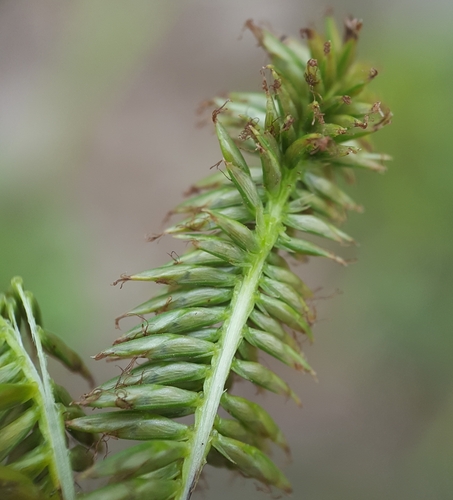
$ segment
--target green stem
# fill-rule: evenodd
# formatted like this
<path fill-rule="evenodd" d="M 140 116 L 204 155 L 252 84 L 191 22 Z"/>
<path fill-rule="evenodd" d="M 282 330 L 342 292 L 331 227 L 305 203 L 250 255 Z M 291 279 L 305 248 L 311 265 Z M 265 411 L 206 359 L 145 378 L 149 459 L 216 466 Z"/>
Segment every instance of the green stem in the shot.
<path fill-rule="evenodd" d="M 75 500 L 75 493 L 73 477 L 66 441 L 65 431 L 61 416 L 56 405 L 53 395 L 51 380 L 47 370 L 47 361 L 41 343 L 31 304 L 22 287 L 21 283 L 18 279 L 14 284 L 24 306 L 33 340 L 35 345 L 39 363 L 41 375 L 40 377 L 35 367 L 31 362 L 27 363 L 28 374 L 36 383 L 39 389 L 39 397 L 36 398 L 39 406 L 44 411 L 44 418 L 40 418 L 40 430 L 44 438 L 50 452 L 53 456 L 51 461 L 49 461 L 49 470 L 54 483 L 60 486 L 63 500 Z"/>
<path fill-rule="evenodd" d="M 261 249 L 250 262 L 250 266 L 242 281 L 237 287 L 232 299 L 230 316 L 224 322 L 217 349 L 211 361 L 212 370 L 205 380 L 203 404 L 196 410 L 194 431 L 190 445 L 190 454 L 184 462 L 182 477 L 184 486 L 176 500 L 189 500 L 196 486 L 210 448 L 211 434 L 225 384 L 230 372 L 232 361 L 243 336 L 243 331 L 249 316 L 255 306 L 255 298 L 265 262 L 273 248 L 282 229 L 282 210 L 286 204 L 293 185 L 299 173 L 294 169 L 288 173 L 287 178 L 282 181 L 282 188 L 275 198 L 268 201 L 268 210 L 261 222 L 257 220 L 256 234 L 259 235 Z"/>

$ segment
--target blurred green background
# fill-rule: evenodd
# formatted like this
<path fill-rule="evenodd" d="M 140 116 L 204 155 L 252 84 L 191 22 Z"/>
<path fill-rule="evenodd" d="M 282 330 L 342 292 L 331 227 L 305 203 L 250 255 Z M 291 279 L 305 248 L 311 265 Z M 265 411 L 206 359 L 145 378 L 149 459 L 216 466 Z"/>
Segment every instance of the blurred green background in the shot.
<path fill-rule="evenodd" d="M 131 285 L 120 290 L 109 285 L 121 272 L 140 271 L 165 262 L 175 245 L 171 240 L 145 244 L 145 234 L 159 232 L 164 215 L 178 202 L 189 183 L 205 175 L 220 158 L 217 143 L 209 126 L 197 131 L 197 103 L 223 90 L 258 90 L 265 58 L 250 34 L 241 32 L 245 19 L 268 22 L 279 33 L 294 34 L 311 23 L 320 26 L 327 3 L 290 0 L 177 1 L 55 0 L 4 0 L 0 2 L 0 263 L 0 288 L 6 288 L 12 275 L 21 275 L 41 303 L 47 326 L 89 357 L 117 338 L 112 319 L 149 296 L 149 286 Z M 359 54 L 380 70 L 374 88 L 395 113 L 394 123 L 376 136 L 377 148 L 395 157 L 385 176 L 363 173 L 350 194 L 367 208 L 364 215 L 353 215 L 345 227 L 362 245 L 353 251 L 359 261 L 345 270 L 317 260 L 298 269 L 311 286 L 320 289 L 316 303 L 319 319 L 315 345 L 306 349 L 308 357 L 318 374 L 319 382 L 284 371 L 305 404 L 302 410 L 267 395 L 264 404 L 287 433 L 294 459 L 284 468 L 294 485 L 294 498 L 308 500 L 346 499 L 445 500 L 453 498 L 453 346 L 451 322 L 453 230 L 453 140 L 448 138 L 452 107 L 453 58 L 452 3 L 439 0 L 366 2 L 339 0 L 333 6 L 339 21 L 350 13 L 365 20 Z M 207 473 L 205 486 L 195 499 L 264 498 L 250 481 L 218 471 Z M 100 381 L 118 368 L 88 361 Z M 75 398 L 87 388 L 72 377 L 69 383 Z M 242 393 L 254 393 L 243 383 Z"/>

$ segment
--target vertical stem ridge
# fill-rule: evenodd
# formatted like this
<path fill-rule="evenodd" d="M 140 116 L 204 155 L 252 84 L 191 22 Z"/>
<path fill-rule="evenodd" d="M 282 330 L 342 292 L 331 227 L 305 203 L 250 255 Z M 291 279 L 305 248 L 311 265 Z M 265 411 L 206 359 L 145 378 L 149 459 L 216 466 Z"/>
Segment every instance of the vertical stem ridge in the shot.
<path fill-rule="evenodd" d="M 20 283 L 16 283 L 17 290 L 23 303 L 33 340 L 36 348 L 42 379 L 38 376 L 37 370 L 34 370 L 36 379 L 43 402 L 42 407 L 46 417 L 42 419 L 43 425 L 40 424 L 40 429 L 44 436 L 49 442 L 49 448 L 53 456 L 53 460 L 49 463 L 50 474 L 56 482 L 61 488 L 63 500 L 75 500 L 75 494 L 74 484 L 71 465 L 67 448 L 64 428 L 57 408 L 54 400 L 49 375 L 47 369 L 47 361 L 41 343 L 31 305 Z"/>
<path fill-rule="evenodd" d="M 232 360 L 243 337 L 243 331 L 249 316 L 255 305 L 255 296 L 262 273 L 262 269 L 269 254 L 272 250 L 280 233 L 282 210 L 287 201 L 293 181 L 298 174 L 294 169 L 290 174 L 287 182 L 275 200 L 269 200 L 269 214 L 263 218 L 263 227 L 258 227 L 259 220 L 255 231 L 260 240 L 261 249 L 234 294 L 231 304 L 231 315 L 224 322 L 217 350 L 214 354 L 211 362 L 212 370 L 205 380 L 204 389 L 204 401 L 195 414 L 194 432 L 190 446 L 190 454 L 184 462 L 182 474 L 182 482 L 184 486 L 176 500 L 189 500 L 195 488 L 210 448 L 210 438 L 221 397 L 224 391 L 224 386 L 231 369 Z"/>

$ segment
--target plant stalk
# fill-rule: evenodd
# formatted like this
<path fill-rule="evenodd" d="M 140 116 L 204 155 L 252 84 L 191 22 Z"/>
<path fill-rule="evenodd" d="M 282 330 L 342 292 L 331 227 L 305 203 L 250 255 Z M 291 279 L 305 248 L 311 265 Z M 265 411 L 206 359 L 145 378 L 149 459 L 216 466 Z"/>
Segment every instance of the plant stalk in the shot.
<path fill-rule="evenodd" d="M 204 402 L 196 411 L 193 437 L 189 446 L 190 454 L 183 463 L 182 480 L 184 487 L 176 500 L 189 500 L 196 486 L 210 448 L 211 434 L 226 381 L 231 370 L 232 361 L 239 345 L 243 338 L 243 331 L 249 317 L 255 305 L 256 294 L 263 271 L 263 267 L 283 228 L 282 223 L 282 211 L 287 202 L 293 186 L 299 173 L 295 168 L 288 173 L 286 181 L 282 179 L 281 190 L 273 198 L 269 199 L 267 213 L 261 218 L 257 217 L 256 233 L 261 249 L 250 262 L 250 266 L 242 281 L 237 287 L 232 299 L 230 316 L 224 322 L 219 342 L 219 348 L 214 354 L 211 362 L 212 370 L 205 380 L 204 389 Z"/>
<path fill-rule="evenodd" d="M 53 395 L 50 376 L 47 370 L 47 361 L 39 337 L 38 330 L 32 310 L 32 306 L 21 285 L 17 283 L 17 290 L 23 303 L 33 340 L 35 345 L 40 367 L 41 375 L 42 379 L 40 378 L 36 369 L 30 362 L 28 368 L 29 373 L 34 378 L 38 386 L 40 396 L 42 400 L 39 405 L 45 414 L 45 418 L 41 419 L 40 430 L 46 440 L 50 443 L 49 448 L 54 456 L 49 463 L 49 471 L 55 483 L 60 485 L 63 500 L 75 500 L 75 492 L 73 475 L 66 443 L 65 431 L 63 421 L 56 405 Z"/>

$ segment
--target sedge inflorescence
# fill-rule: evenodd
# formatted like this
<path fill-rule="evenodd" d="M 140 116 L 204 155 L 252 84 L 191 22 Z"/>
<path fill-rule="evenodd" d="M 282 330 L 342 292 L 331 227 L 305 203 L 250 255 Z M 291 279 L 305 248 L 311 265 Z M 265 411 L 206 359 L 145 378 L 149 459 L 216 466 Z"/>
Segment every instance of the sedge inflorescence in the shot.
<path fill-rule="evenodd" d="M 260 405 L 234 393 L 233 380 L 239 377 L 267 390 L 300 401 L 288 384 L 260 361 L 262 352 L 297 370 L 314 374 L 301 349 L 300 338 L 313 339 L 312 326 L 316 316 L 306 301 L 313 295 L 302 279 L 289 267 L 288 258 L 324 257 L 345 266 L 346 260 L 312 241 L 312 235 L 342 244 L 352 244 L 353 239 L 337 227 L 349 210 L 362 210 L 340 186 L 342 179 L 351 180 L 358 169 L 382 172 L 386 155 L 372 153 L 369 136 L 391 122 L 391 112 L 369 92 L 369 85 L 378 74 L 376 69 L 354 61 L 361 21 L 349 17 L 342 37 L 332 17 L 327 16 L 324 36 L 311 28 L 301 30 L 301 38 L 280 38 L 249 20 L 246 24 L 268 55 L 269 62 L 262 70 L 262 92 L 232 92 L 226 97 L 212 99 L 212 117 L 222 156 L 217 172 L 191 186 L 190 196 L 171 212 L 184 218 L 165 230 L 166 234 L 190 243 L 190 249 L 167 264 L 148 271 L 122 276 L 117 282 L 146 281 L 162 284 L 165 290 L 120 317 L 139 317 L 138 323 L 123 334 L 110 347 L 96 355 L 94 359 L 129 360 L 123 372 L 84 396 L 78 405 L 113 410 L 66 419 L 66 427 L 73 432 L 93 433 L 139 441 L 136 445 L 96 463 L 84 473 L 85 477 L 110 479 L 110 484 L 84 496 L 90 500 L 131 498 L 152 498 L 156 500 L 188 500 L 193 493 L 205 462 L 234 469 L 269 486 L 291 492 L 289 481 L 268 456 L 270 442 L 288 451 L 286 439 L 270 414 Z M 193 423 L 176 420 L 193 414 Z M 219 407 L 229 414 L 229 419 L 219 415 Z"/>

